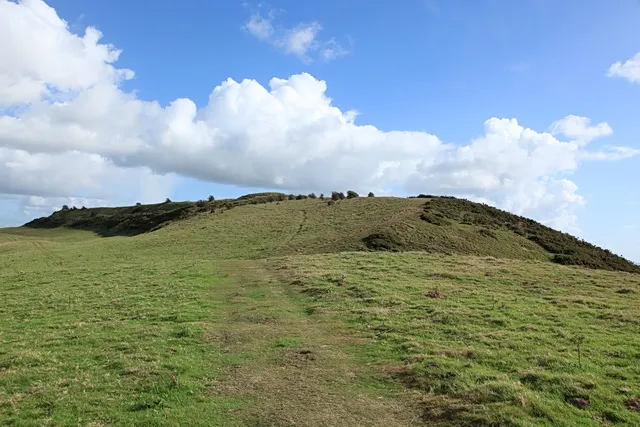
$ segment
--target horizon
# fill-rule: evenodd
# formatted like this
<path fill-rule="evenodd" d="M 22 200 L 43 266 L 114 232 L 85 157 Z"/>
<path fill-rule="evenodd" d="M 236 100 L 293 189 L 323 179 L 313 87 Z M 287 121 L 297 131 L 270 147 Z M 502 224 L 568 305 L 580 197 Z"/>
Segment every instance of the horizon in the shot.
<path fill-rule="evenodd" d="M 611 3 L 601 0 L 585 5 L 574 0 L 557 3 L 529 0 L 516 5 L 504 0 L 477 2 L 411 1 L 403 5 L 354 3 L 297 4 L 286 0 L 267 4 L 194 2 L 188 8 L 175 4 L 119 1 L 85 4 L 70 1 L 0 0 L 0 227 L 21 225 L 67 205 L 92 207 L 206 198 L 210 193 L 218 199 L 262 191 L 308 194 L 353 189 L 363 195 L 406 197 L 420 193 L 453 196 L 486 203 L 569 233 L 640 264 L 640 227 L 635 210 L 640 204 L 640 190 L 632 186 L 640 163 L 640 106 L 637 101 L 640 90 L 640 3 L 632 0 Z"/>

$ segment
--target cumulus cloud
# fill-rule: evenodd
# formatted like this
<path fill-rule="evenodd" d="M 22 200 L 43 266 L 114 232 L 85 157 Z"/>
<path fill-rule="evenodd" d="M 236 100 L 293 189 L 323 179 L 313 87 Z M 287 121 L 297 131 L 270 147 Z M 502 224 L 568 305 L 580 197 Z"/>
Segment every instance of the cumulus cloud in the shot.
<path fill-rule="evenodd" d="M 612 128 L 606 123 L 600 123 L 592 127 L 590 118 L 569 115 L 564 118 L 555 122 L 551 126 L 551 132 L 555 135 L 563 135 L 576 141 L 583 145 L 588 143 L 593 140 L 600 137 L 607 136 L 613 133 Z"/>
<path fill-rule="evenodd" d="M 610 77 L 620 77 L 628 80 L 633 83 L 640 83 L 640 51 L 631 58 L 624 62 L 619 61 L 611 65 L 608 71 L 607 75 Z"/>
<path fill-rule="evenodd" d="M 464 145 L 446 144 L 434 135 L 425 132 L 397 131 L 386 132 L 369 125 L 358 125 L 356 111 L 341 111 L 327 95 L 327 84 L 306 73 L 271 80 L 266 86 L 249 79 L 238 82 L 228 78 L 213 89 L 205 106 L 198 107 L 192 100 L 183 98 L 166 105 L 140 99 L 122 90 L 120 83 L 133 72 L 115 68 L 116 48 L 98 43 L 100 39 L 75 36 L 53 10 L 38 0 L 16 4 L 0 0 L 3 20 L 22 22 L 3 34 L 2 50 L 20 38 L 27 57 L 40 57 L 27 67 L 21 62 L 1 61 L 0 73 L 26 85 L 0 85 L 0 99 L 11 99 L 11 113 L 0 113 L 0 198 L 21 198 L 25 207 L 53 206 L 71 198 L 110 203 L 137 198 L 161 198 L 170 189 L 175 175 L 241 186 L 303 191 L 326 191 L 349 188 L 383 194 L 398 191 L 450 194 L 487 202 L 567 230 L 576 230 L 575 208 L 585 203 L 576 184 L 566 178 L 584 161 L 620 159 L 638 154 L 637 150 L 620 147 L 592 151 L 587 146 L 596 139 L 612 134 L 608 123 L 592 124 L 586 117 L 568 116 L 552 124 L 550 132 L 539 132 L 522 126 L 516 119 L 491 118 L 485 122 L 483 135 Z M 71 55 L 75 58 L 65 67 L 65 77 L 49 74 L 49 60 Z M 40 31 L 25 31 L 21 26 L 40 30 L 58 40 L 81 40 L 86 49 L 76 49 L 76 43 L 39 44 Z M 258 20 L 252 28 L 259 34 L 270 34 Z M 96 67 L 92 80 L 79 83 L 91 67 Z M 32 81 L 42 82 L 34 91 Z"/>
<path fill-rule="evenodd" d="M 308 23 L 300 23 L 293 27 L 289 28 L 277 26 L 276 28 L 273 24 L 275 17 L 275 10 L 270 10 L 265 17 L 259 12 L 253 13 L 243 28 L 250 34 L 263 41 L 265 41 L 282 50 L 286 54 L 293 54 L 305 62 L 311 62 L 311 54 L 317 55 L 321 60 L 330 61 L 342 56 L 346 55 L 350 52 L 333 38 L 327 41 L 322 41 L 318 39 L 318 35 L 322 30 L 322 25 L 315 21 Z"/>

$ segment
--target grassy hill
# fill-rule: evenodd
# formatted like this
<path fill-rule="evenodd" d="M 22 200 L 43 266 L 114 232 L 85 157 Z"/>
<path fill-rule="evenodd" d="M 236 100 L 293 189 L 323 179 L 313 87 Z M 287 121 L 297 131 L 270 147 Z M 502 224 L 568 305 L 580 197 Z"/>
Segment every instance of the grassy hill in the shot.
<path fill-rule="evenodd" d="M 640 273 L 640 267 L 608 251 L 547 227 L 527 218 L 521 217 L 485 205 L 450 197 L 390 198 L 355 198 L 335 202 L 316 199 L 288 200 L 288 196 L 280 193 L 259 193 L 232 200 L 169 203 L 116 208 L 69 209 L 56 212 L 48 217 L 36 219 L 24 226 L 32 228 L 48 228 L 65 227 L 95 231 L 105 236 L 118 235 L 132 235 L 154 231 L 170 225 L 167 232 L 184 243 L 204 245 L 222 241 L 229 247 L 238 248 L 225 255 L 235 257 L 250 247 L 252 258 L 300 253 L 307 254 L 370 250 L 409 251 L 486 256 L 517 259 L 548 260 L 561 264 Z"/>
<path fill-rule="evenodd" d="M 0 425 L 141 425 L 244 426 L 251 425 L 378 426 L 449 425 L 461 426 L 640 425 L 640 277 L 631 263 L 567 235 L 489 207 L 451 198 L 357 198 L 332 203 L 315 199 L 267 201 L 283 196 L 265 193 L 236 200 L 95 209 L 69 209 L 25 226 L 0 231 Z"/>

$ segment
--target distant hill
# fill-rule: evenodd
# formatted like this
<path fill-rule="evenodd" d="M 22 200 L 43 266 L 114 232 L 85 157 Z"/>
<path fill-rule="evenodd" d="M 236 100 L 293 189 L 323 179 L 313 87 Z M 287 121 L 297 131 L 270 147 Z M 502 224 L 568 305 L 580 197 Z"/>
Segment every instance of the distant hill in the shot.
<path fill-rule="evenodd" d="M 640 267 L 621 257 L 591 244 L 528 219 L 489 206 L 451 197 L 420 196 L 415 198 L 362 197 L 335 201 L 276 193 L 256 193 L 237 198 L 215 201 L 179 202 L 111 208 L 67 208 L 25 224 L 29 228 L 50 228 L 63 227 L 93 231 L 103 236 L 147 234 L 150 239 L 166 239 L 176 245 L 218 245 L 222 256 L 260 257 L 351 251 L 424 251 L 436 253 L 473 255 L 545 261 L 592 268 L 640 273 Z"/>

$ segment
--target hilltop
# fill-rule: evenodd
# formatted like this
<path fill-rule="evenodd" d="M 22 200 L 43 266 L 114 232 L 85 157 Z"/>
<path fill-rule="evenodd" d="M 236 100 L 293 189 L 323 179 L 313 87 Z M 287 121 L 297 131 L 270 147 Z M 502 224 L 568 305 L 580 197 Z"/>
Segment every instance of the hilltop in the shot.
<path fill-rule="evenodd" d="M 109 208 L 66 208 L 25 224 L 29 228 L 56 228 L 63 227 L 93 231 L 103 236 L 148 234 L 166 227 L 165 233 L 176 234 L 175 243 L 183 239 L 183 244 L 203 244 L 226 241 L 229 253 L 251 258 L 297 254 L 311 254 L 353 251 L 422 251 L 434 253 L 487 256 L 528 260 L 550 261 L 561 264 L 639 273 L 640 267 L 625 259 L 606 250 L 528 219 L 485 205 L 451 197 L 419 196 L 414 198 L 362 197 L 340 200 L 321 199 L 307 196 L 276 193 L 255 193 L 232 199 L 191 202 L 167 202 L 159 204 Z"/>

